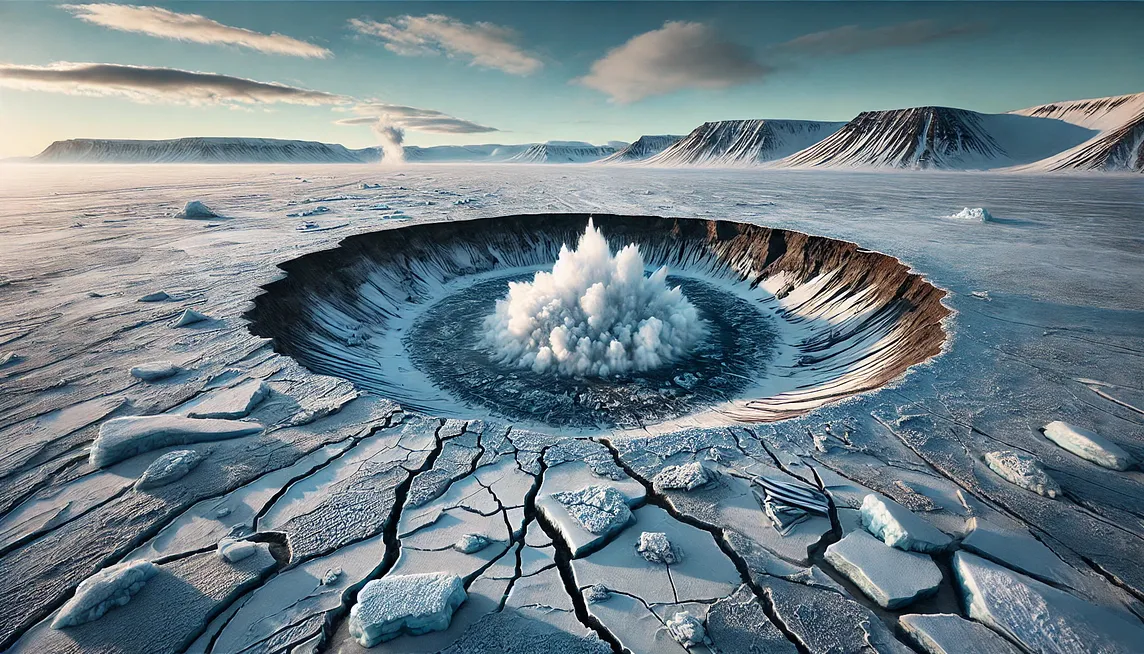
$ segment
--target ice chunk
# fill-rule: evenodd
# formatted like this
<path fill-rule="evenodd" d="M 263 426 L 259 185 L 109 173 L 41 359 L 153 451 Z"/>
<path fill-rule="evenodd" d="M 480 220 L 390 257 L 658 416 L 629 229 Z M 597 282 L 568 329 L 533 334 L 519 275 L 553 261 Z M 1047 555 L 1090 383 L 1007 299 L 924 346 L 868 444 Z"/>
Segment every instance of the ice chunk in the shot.
<path fill-rule="evenodd" d="M 903 630 L 924 654 L 958 654 L 962 652 L 972 652 L 976 654 L 1020 654 L 1009 642 L 987 627 L 977 622 L 971 621 L 954 614 L 909 614 L 901 617 L 899 621 Z"/>
<path fill-rule="evenodd" d="M 209 219 L 219 217 L 216 213 L 200 201 L 196 200 L 186 202 L 182 211 L 175 215 L 176 218 L 196 219 Z"/>
<path fill-rule="evenodd" d="M 588 588 L 586 592 L 586 599 L 588 603 L 593 604 L 603 602 L 608 600 L 611 594 L 608 588 L 602 584 L 595 584 Z"/>
<path fill-rule="evenodd" d="M 222 558 L 228 562 L 233 563 L 243 560 L 253 555 L 261 548 L 268 548 L 267 544 L 243 540 L 228 537 L 220 540 L 217 546 L 218 553 Z"/>
<path fill-rule="evenodd" d="M 165 485 L 184 477 L 202 461 L 203 457 L 193 450 L 176 450 L 163 455 L 154 461 L 143 473 L 135 484 L 136 490 L 145 490 Z"/>
<path fill-rule="evenodd" d="M 591 485 L 578 491 L 552 493 L 553 499 L 560 503 L 582 528 L 593 534 L 602 535 L 624 527 L 633 519 L 624 494 L 610 486 Z"/>
<path fill-rule="evenodd" d="M 192 418 L 215 418 L 236 419 L 245 417 L 261 402 L 268 396 L 270 388 L 259 379 L 251 379 L 230 388 L 218 389 L 197 398 L 179 408 L 177 412 Z"/>
<path fill-rule="evenodd" d="M 894 501 L 872 493 L 865 496 L 860 512 L 862 524 L 868 532 L 877 537 L 888 545 L 902 550 L 922 552 L 936 552 L 944 550 L 950 546 L 952 539 L 931 524 Z"/>
<path fill-rule="evenodd" d="M 685 610 L 674 615 L 666 621 L 666 626 L 671 636 L 684 647 L 690 648 L 702 644 L 706 637 L 703 622 Z"/>
<path fill-rule="evenodd" d="M 454 612 L 468 597 L 460 577 L 452 574 L 439 572 L 386 577 L 367 583 L 358 594 L 357 603 L 351 608 L 348 626 L 350 635 L 367 648 L 405 633 L 416 635 L 447 629 Z"/>
<path fill-rule="evenodd" d="M 138 302 L 142 302 L 147 303 L 164 301 L 170 299 L 170 297 L 165 291 L 160 291 L 152 293 L 143 296 L 138 299 Z"/>
<path fill-rule="evenodd" d="M 341 568 L 336 567 L 330 569 L 325 572 L 320 581 L 321 584 L 325 586 L 331 586 L 339 580 L 343 573 Z"/>
<path fill-rule="evenodd" d="M 138 365 L 130 369 L 130 374 L 139 379 L 146 381 L 154 381 L 164 379 L 176 374 L 181 370 L 178 366 L 169 361 L 155 361 Z"/>
<path fill-rule="evenodd" d="M 984 459 L 989 468 L 1008 481 L 1020 487 L 1043 496 L 1054 498 L 1061 494 L 1062 490 L 1056 481 L 1045 471 L 1037 460 L 1030 456 L 1009 450 L 986 452 Z"/>
<path fill-rule="evenodd" d="M 895 609 L 905 606 L 920 598 L 936 592 L 942 580 L 942 572 L 927 554 L 909 552 L 890 547 L 863 531 L 855 531 L 826 548 L 825 560 L 856 585 L 871 599 L 884 608 Z"/>
<path fill-rule="evenodd" d="M 642 532 L 637 545 L 637 550 L 645 560 L 652 563 L 675 564 L 678 560 L 678 556 L 666 534 L 662 532 Z"/>
<path fill-rule="evenodd" d="M 953 558 L 953 569 L 970 617 L 1007 635 L 1030 651 L 1038 652 L 1122 654 L 1139 653 L 1144 642 L 1144 629 L 1139 622 L 1110 609 L 1092 604 L 1067 593 L 966 552 L 956 552 Z"/>
<path fill-rule="evenodd" d="M 73 597 L 60 610 L 50 626 L 55 629 L 91 622 L 101 617 L 110 609 L 127 604 L 133 596 L 141 590 L 147 581 L 158 572 L 158 568 L 149 561 L 133 561 L 112 566 L 99 571 L 79 584 Z"/>
<path fill-rule="evenodd" d="M 666 490 L 679 489 L 689 491 L 704 485 L 710 481 L 710 477 L 700 462 L 693 462 L 681 465 L 665 467 L 653 478 L 654 487 L 658 490 Z"/>
<path fill-rule="evenodd" d="M 174 325 L 176 327 L 181 327 L 212 319 L 208 316 L 192 309 L 186 309 L 181 315 Z"/>
<path fill-rule="evenodd" d="M 1047 438 L 1066 450 L 1097 465 L 1114 470 L 1123 471 L 1135 464 L 1133 457 L 1117 445 L 1092 431 L 1076 427 L 1061 421 L 1054 421 L 1044 426 L 1044 433 Z"/>
<path fill-rule="evenodd" d="M 995 219 L 988 210 L 984 208 L 971 208 L 967 207 L 949 217 L 955 219 L 976 222 L 990 222 Z"/>
<path fill-rule="evenodd" d="M 1048 547 L 1033 537 L 1022 527 L 1019 532 L 1004 530 L 974 517 L 967 522 L 968 532 L 960 544 L 962 548 L 1003 564 L 1018 571 L 1042 580 L 1061 585 L 1070 585 L 1073 581 L 1074 576 L 1070 567 L 1065 563 Z"/>
<path fill-rule="evenodd" d="M 488 537 L 481 534 L 464 534 L 453 546 L 454 549 L 465 554 L 469 554 L 477 552 L 485 548 L 492 542 Z"/>
<path fill-rule="evenodd" d="M 89 457 L 92 465 L 98 468 L 105 467 L 143 452 L 170 446 L 228 439 L 258 433 L 263 429 L 259 423 L 213 419 L 195 419 L 172 415 L 155 415 L 117 418 L 109 420 L 101 425 L 98 436 L 92 444 Z"/>

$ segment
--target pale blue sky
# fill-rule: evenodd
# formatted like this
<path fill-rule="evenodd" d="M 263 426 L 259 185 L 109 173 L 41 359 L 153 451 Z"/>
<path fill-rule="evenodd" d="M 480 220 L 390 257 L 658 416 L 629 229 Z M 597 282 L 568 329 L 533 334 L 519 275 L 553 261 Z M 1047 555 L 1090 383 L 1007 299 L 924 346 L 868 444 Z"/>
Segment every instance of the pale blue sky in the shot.
<path fill-rule="evenodd" d="M 105 63 L 196 71 L 282 84 L 352 98 L 433 110 L 500 131 L 480 133 L 428 133 L 407 128 L 405 142 L 421 145 L 555 140 L 630 141 L 643 134 L 686 133 L 703 121 L 734 118 L 792 118 L 848 120 L 861 110 L 945 104 L 993 113 L 1051 101 L 1144 91 L 1144 3 L 989 3 L 899 2 L 889 3 L 493 2 L 371 3 L 311 2 L 159 2 L 150 4 L 255 32 L 276 33 L 329 50 L 326 58 L 281 55 L 238 46 L 172 40 L 86 22 L 54 2 L 0 2 L 0 66 L 33 67 L 60 62 Z M 94 97 L 5 86 L 0 78 L 0 156 L 35 154 L 54 140 L 68 138 L 170 138 L 184 136 L 254 136 L 316 140 L 362 147 L 376 143 L 367 126 L 332 124 L 351 115 L 344 106 L 282 104 L 178 104 L 165 97 L 140 102 L 121 95 Z M 466 27 L 485 21 L 510 50 L 497 65 L 474 65 L 471 54 L 433 55 L 350 27 L 351 18 L 413 31 L 402 16 L 446 15 L 448 25 Z M 687 51 L 663 58 L 664 68 L 650 71 L 617 58 L 588 84 L 574 81 L 591 73 L 593 64 L 636 36 L 657 30 L 662 38 L 647 45 L 657 49 L 695 37 L 697 56 Z M 696 83 L 696 60 L 708 57 L 726 79 L 719 83 Z M 679 34 L 664 27 L 668 21 L 699 25 Z M 669 67 L 689 68 L 679 82 Z M 824 31 L 825 38 L 795 39 Z M 653 80 L 632 79 L 646 72 Z"/>

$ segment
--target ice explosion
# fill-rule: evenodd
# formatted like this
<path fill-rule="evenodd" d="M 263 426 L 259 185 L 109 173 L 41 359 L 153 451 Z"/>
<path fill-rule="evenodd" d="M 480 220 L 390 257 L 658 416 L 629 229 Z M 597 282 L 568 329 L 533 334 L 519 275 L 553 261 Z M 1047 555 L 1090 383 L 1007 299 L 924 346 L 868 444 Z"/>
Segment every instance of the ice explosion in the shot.
<path fill-rule="evenodd" d="M 590 220 L 574 251 L 563 245 L 551 272 L 537 272 L 531 282 L 511 282 L 507 297 L 497 301 L 495 312 L 485 319 L 482 345 L 490 350 L 495 361 L 539 372 L 551 372 L 566 376 L 588 376 L 603 377 L 650 370 L 682 358 L 706 335 L 707 327 L 695 308 L 678 287 L 668 287 L 666 265 L 646 278 L 644 260 L 636 244 L 629 244 L 613 256 L 605 238 Z"/>

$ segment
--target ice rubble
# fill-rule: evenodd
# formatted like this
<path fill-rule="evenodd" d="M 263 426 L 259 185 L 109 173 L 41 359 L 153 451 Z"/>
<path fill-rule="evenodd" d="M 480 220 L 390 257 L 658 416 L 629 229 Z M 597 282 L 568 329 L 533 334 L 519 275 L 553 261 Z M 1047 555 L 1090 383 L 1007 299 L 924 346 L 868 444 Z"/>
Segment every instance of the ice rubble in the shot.
<path fill-rule="evenodd" d="M 468 597 L 460 577 L 455 575 L 439 572 L 384 577 L 367 583 L 358 594 L 357 601 L 351 609 L 348 623 L 350 635 L 364 647 L 368 648 L 406 633 L 416 635 L 447 629 L 456 610 Z"/>
<path fill-rule="evenodd" d="M 136 561 L 114 565 L 99 571 L 80 583 L 73 598 L 66 603 L 59 611 L 51 625 L 55 629 L 82 624 L 96 620 L 113 608 L 127 604 L 133 596 L 141 590 L 147 581 L 158 572 L 158 568 L 149 561 Z"/>
<path fill-rule="evenodd" d="M 950 546 L 952 539 L 925 520 L 894 501 L 871 493 L 864 497 L 860 512 L 861 521 L 866 530 L 890 546 L 903 550 L 921 552 L 936 552 L 944 550 Z"/>
<path fill-rule="evenodd" d="M 909 614 L 901 617 L 899 621 L 903 631 L 918 647 L 925 654 L 956 654 L 962 652 L 972 652 L 976 654 L 1019 654 L 1017 649 L 1002 637 L 987 627 L 977 622 L 971 621 L 954 614 Z"/>
<path fill-rule="evenodd" d="M 1123 654 L 1138 653 L 1144 640 L 1144 629 L 1138 621 L 1132 620 L 1110 609 L 1089 603 L 1070 594 L 1029 578 L 969 553 L 957 551 L 953 558 L 953 569 L 970 617 L 1004 633 L 1030 651 L 1038 652 Z"/>
<path fill-rule="evenodd" d="M 585 598 L 589 604 L 594 604 L 607 601 L 611 595 L 611 594 L 608 588 L 602 584 L 595 584 L 590 586 L 585 593 Z"/>
<path fill-rule="evenodd" d="M 679 288 L 666 285 L 667 267 L 662 267 L 649 277 L 644 276 L 645 263 L 637 245 L 630 244 L 613 255 L 604 236 L 590 219 L 575 251 L 563 246 L 551 272 L 538 271 L 531 282 L 510 282 L 508 296 L 497 302 L 495 312 L 485 319 L 482 343 L 498 362 L 539 372 L 551 371 L 564 376 L 606 376 L 651 370 L 681 358 L 706 336 L 707 326 Z"/>
<path fill-rule="evenodd" d="M 651 563 L 674 564 L 679 560 L 678 554 L 665 533 L 661 532 L 642 532 L 637 543 L 637 550 L 644 559 Z"/>
<path fill-rule="evenodd" d="M 1044 426 L 1043 430 L 1046 437 L 1064 449 L 1084 459 L 1103 467 L 1114 470 L 1123 471 L 1135 464 L 1133 457 L 1117 445 L 1092 431 L 1077 427 L 1061 421 L 1054 421 Z"/>
<path fill-rule="evenodd" d="M 220 540 L 217 546 L 217 552 L 224 560 L 230 563 L 238 562 L 248 558 L 253 555 L 261 548 L 268 548 L 267 544 L 226 537 Z"/>
<path fill-rule="evenodd" d="M 213 419 L 195 419 L 172 415 L 117 417 L 100 425 L 99 433 L 91 446 L 89 457 L 91 465 L 99 468 L 111 465 L 140 453 L 174 445 L 185 445 L 201 442 L 221 440 L 254 434 L 262 431 L 262 425 L 253 422 Z"/>
<path fill-rule="evenodd" d="M 212 319 L 208 316 L 192 309 L 186 309 L 180 316 L 174 325 L 176 327 L 181 327 L 210 320 Z"/>
<path fill-rule="evenodd" d="M 706 637 L 705 631 L 702 621 L 688 612 L 684 611 L 672 616 L 666 623 L 667 630 L 675 640 L 685 647 L 690 648 L 702 644 Z"/>
<path fill-rule="evenodd" d="M 681 490 L 690 491 L 706 484 L 712 479 L 699 461 L 685 464 L 667 466 L 653 477 L 653 485 L 658 490 Z"/>
<path fill-rule="evenodd" d="M 1054 498 L 1061 494 L 1062 490 L 1058 483 L 1046 472 L 1038 461 L 1031 456 L 1010 450 L 1004 450 L 984 453 L 984 459 L 989 468 L 1008 481 L 1020 487 L 1043 496 Z"/>
<path fill-rule="evenodd" d="M 162 486 L 181 479 L 198 465 L 204 458 L 194 450 L 176 450 L 163 455 L 157 459 L 144 471 L 135 484 L 135 490 L 145 490 Z"/>
<path fill-rule="evenodd" d="M 175 218 L 198 219 L 210 219 L 220 217 L 216 213 L 199 200 L 192 200 L 187 202 L 182 210 L 176 214 Z"/>
<path fill-rule="evenodd" d="M 967 207 L 949 217 L 954 219 L 977 222 L 990 222 L 995 219 L 990 212 L 984 208 L 971 208 Z"/>
<path fill-rule="evenodd" d="M 180 371 L 180 367 L 169 361 L 155 361 L 138 365 L 130 369 L 130 374 L 135 377 L 144 381 L 155 381 L 167 378 L 176 374 Z"/>
<path fill-rule="evenodd" d="M 890 547 L 863 531 L 855 531 L 827 548 L 825 554 L 826 561 L 861 589 L 864 594 L 886 609 L 897 609 L 908 605 L 918 599 L 936 592 L 942 580 L 942 572 L 927 554 L 908 552 Z"/>

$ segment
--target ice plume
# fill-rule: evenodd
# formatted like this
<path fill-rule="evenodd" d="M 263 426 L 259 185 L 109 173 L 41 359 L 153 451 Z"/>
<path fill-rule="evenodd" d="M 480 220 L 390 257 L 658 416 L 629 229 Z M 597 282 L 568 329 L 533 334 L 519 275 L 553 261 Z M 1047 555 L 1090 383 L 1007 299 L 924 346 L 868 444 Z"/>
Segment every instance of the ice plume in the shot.
<path fill-rule="evenodd" d="M 497 302 L 495 312 L 485 319 L 482 342 L 497 362 L 559 375 L 602 377 L 647 371 L 672 362 L 686 355 L 706 335 L 707 327 L 696 309 L 677 287 L 668 287 L 666 265 L 645 278 L 645 263 L 637 246 L 631 243 L 613 255 L 603 234 L 590 220 L 574 251 L 563 245 L 551 272 L 538 271 L 531 282 L 510 282 L 508 295 Z"/>
<path fill-rule="evenodd" d="M 401 164 L 404 160 L 404 153 L 402 144 L 404 139 L 404 130 L 399 127 L 387 124 L 380 120 L 372 126 L 372 130 L 378 139 L 383 152 L 383 163 L 390 164 Z"/>

